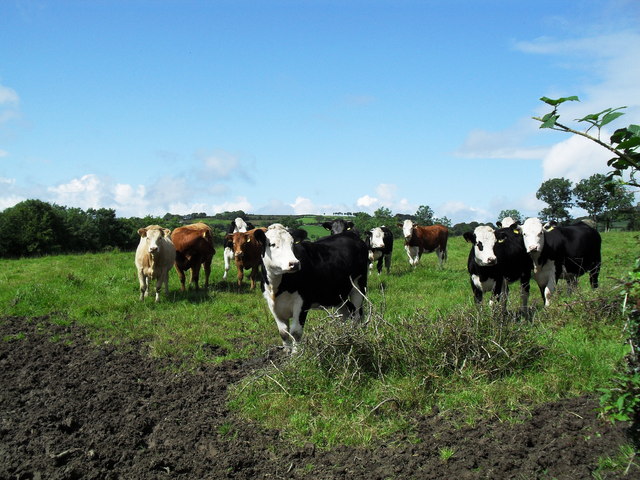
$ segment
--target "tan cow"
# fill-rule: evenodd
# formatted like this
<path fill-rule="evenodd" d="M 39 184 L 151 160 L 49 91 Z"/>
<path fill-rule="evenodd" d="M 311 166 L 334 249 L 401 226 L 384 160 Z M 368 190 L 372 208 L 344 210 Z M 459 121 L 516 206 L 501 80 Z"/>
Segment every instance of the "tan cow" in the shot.
<path fill-rule="evenodd" d="M 265 227 L 251 230 L 244 232 L 239 232 L 227 234 L 225 238 L 228 244 L 232 244 L 233 253 L 237 269 L 238 287 L 241 287 L 244 276 L 244 269 L 251 269 L 250 279 L 251 281 L 251 289 L 255 289 L 258 269 L 262 262 L 263 244 L 257 240 L 255 234 L 256 230 L 266 231 Z"/>
<path fill-rule="evenodd" d="M 136 251 L 135 262 L 139 280 L 140 288 L 140 301 L 143 301 L 149 290 L 151 281 L 156 279 L 156 288 L 155 301 L 159 302 L 159 294 L 163 284 L 165 287 L 165 293 L 168 297 L 168 275 L 174 263 L 176 255 L 175 248 L 170 237 L 171 230 L 155 225 L 151 225 L 147 227 L 139 229 L 140 241 Z"/>
<path fill-rule="evenodd" d="M 181 285 L 181 290 L 185 291 L 185 271 L 191 268 L 191 283 L 195 285 L 195 290 L 199 290 L 199 276 L 201 265 L 203 266 L 205 274 L 204 290 L 208 288 L 212 259 L 215 253 L 213 244 L 212 231 L 210 227 L 203 223 L 196 223 L 174 229 L 171 234 L 171 238 L 176 250 L 175 266 Z"/>

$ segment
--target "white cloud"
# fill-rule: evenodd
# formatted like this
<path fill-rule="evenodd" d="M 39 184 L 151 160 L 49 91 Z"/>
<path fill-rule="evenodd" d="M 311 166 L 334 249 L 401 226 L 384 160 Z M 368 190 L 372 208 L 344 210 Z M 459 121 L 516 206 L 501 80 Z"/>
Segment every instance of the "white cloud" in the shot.
<path fill-rule="evenodd" d="M 213 205 L 211 207 L 211 214 L 216 215 L 214 214 L 221 213 L 227 211 L 234 211 L 241 210 L 245 212 L 249 212 L 253 209 L 251 202 L 247 198 L 243 196 L 238 196 L 235 200 Z M 209 211 L 206 212 L 209 213 Z"/>
<path fill-rule="evenodd" d="M 104 190 L 105 186 L 95 174 L 88 174 L 78 178 L 72 179 L 69 183 L 47 188 L 54 196 L 54 202 L 61 205 L 79 207 L 84 209 L 89 208 L 99 208 L 103 206 Z"/>
<path fill-rule="evenodd" d="M 290 204 L 291 208 L 292 208 L 296 215 L 310 214 L 317 213 L 317 209 L 313 203 L 310 199 L 298 196 L 292 205 Z"/>
<path fill-rule="evenodd" d="M 212 153 L 200 152 L 195 155 L 200 159 L 202 166 L 201 172 L 205 177 L 220 180 L 227 180 L 235 177 L 244 179 L 250 181 L 251 177 L 247 169 L 243 164 L 240 157 L 225 151 L 219 150 Z"/>
<path fill-rule="evenodd" d="M 9 155 L 7 151 L 1 150 L 0 151 L 0 158 L 7 157 Z"/>
<path fill-rule="evenodd" d="M 372 197 L 368 195 L 365 195 L 357 199 L 356 204 L 359 207 L 363 207 L 369 209 L 379 204 L 379 202 L 378 198 Z"/>
<path fill-rule="evenodd" d="M 11 195 L 5 196 L 0 196 L 0 212 L 8 208 L 12 207 L 28 198 L 17 195 Z"/>
<path fill-rule="evenodd" d="M 580 136 L 574 135 L 559 143 L 553 146 L 543 160 L 543 179 L 558 178 L 563 177 L 567 178 L 573 182 L 577 182 L 596 173 L 606 173 L 609 169 L 606 164 L 607 160 L 613 157 L 612 153 L 592 141 Z"/>
<path fill-rule="evenodd" d="M 19 101 L 19 97 L 15 90 L 0 84 L 0 104 L 17 104 Z"/>
<path fill-rule="evenodd" d="M 438 209 L 441 214 L 435 216 L 445 216 L 451 219 L 452 223 L 469 222 L 474 221 L 483 222 L 487 222 L 491 221 L 492 215 L 484 209 L 470 206 L 461 201 L 450 201 L 452 202 L 447 202 L 441 205 Z"/>

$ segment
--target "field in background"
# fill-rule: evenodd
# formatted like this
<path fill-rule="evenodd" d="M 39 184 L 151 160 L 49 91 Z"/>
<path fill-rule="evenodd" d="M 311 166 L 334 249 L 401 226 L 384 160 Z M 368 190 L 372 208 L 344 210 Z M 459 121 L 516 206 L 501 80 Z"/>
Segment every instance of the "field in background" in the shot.
<path fill-rule="evenodd" d="M 343 442 L 366 443 L 370 438 L 406 427 L 406 415 L 428 411 L 436 405 L 442 410 L 498 414 L 524 405 L 593 390 L 604 385 L 625 354 L 618 306 L 619 279 L 625 276 L 637 254 L 637 233 L 613 232 L 603 234 L 603 264 L 600 290 L 591 293 L 585 278 L 580 280 L 580 291 L 571 297 L 561 291 L 553 307 L 543 310 L 536 284 L 531 288 L 532 322 L 511 318 L 507 325 L 486 307 L 478 312 L 473 304 L 466 266 L 469 247 L 461 237 L 450 238 L 449 259 L 444 269 L 438 269 L 435 254 L 425 255 L 416 270 L 410 267 L 400 239 L 395 242 L 391 274 L 370 274 L 368 322 L 363 329 L 352 329 L 350 324 L 333 321 L 324 310 L 310 313 L 305 334 L 310 346 L 299 358 L 286 361 L 278 369 L 245 382 L 233 402 L 243 414 L 283 430 L 295 438 L 311 438 L 321 446 Z M 88 327 L 96 342 L 126 343 L 138 339 L 151 356 L 169 356 L 186 368 L 199 364 L 261 355 L 280 343 L 275 324 L 258 289 L 236 288 L 234 266 L 227 281 L 222 281 L 222 251 L 215 253 L 209 292 L 179 292 L 176 272 L 170 274 L 170 295 L 156 304 L 149 298 L 143 303 L 138 301 L 138 288 L 132 252 L 55 256 L 15 260 L 0 260 L 0 316 L 49 317 L 60 323 L 75 323 Z M 514 283 L 508 311 L 516 313 L 519 300 L 518 287 Z M 488 341 L 477 343 L 472 337 L 485 335 Z M 491 363 L 505 358 L 505 365 Z M 337 362 L 330 365 L 322 355 Z"/>

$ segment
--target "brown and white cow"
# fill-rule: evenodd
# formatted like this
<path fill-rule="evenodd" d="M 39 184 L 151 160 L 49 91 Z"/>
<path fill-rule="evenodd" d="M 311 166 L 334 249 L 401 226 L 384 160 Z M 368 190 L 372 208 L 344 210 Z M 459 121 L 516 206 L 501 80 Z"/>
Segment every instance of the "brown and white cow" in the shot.
<path fill-rule="evenodd" d="M 224 268 L 223 279 L 226 279 L 231 263 L 234 258 L 233 248 L 230 240 L 227 239 L 228 235 L 227 235 L 223 243 L 224 245 L 223 257 L 224 263 Z M 246 222 L 240 217 L 238 217 L 231 221 L 227 230 L 227 234 L 239 232 L 246 232 L 251 229 L 255 228 L 251 222 Z"/>
<path fill-rule="evenodd" d="M 429 253 L 435 251 L 438 257 L 440 269 L 447 258 L 447 253 L 448 229 L 443 225 L 438 224 L 430 226 L 418 226 L 412 220 L 406 219 L 403 224 L 397 224 L 402 228 L 405 239 L 405 249 L 409 258 L 410 265 L 416 267 L 421 257 L 424 252 Z"/>
<path fill-rule="evenodd" d="M 201 265 L 203 266 L 205 275 L 204 289 L 208 289 L 212 259 L 215 253 L 211 228 L 207 225 L 203 223 L 196 223 L 174 229 L 171 235 L 171 238 L 176 249 L 175 266 L 181 285 L 181 290 L 185 291 L 185 271 L 191 268 L 191 284 L 194 284 L 195 290 L 199 290 L 199 276 Z"/>
<path fill-rule="evenodd" d="M 250 279 L 251 283 L 251 289 L 255 289 L 257 276 L 259 271 L 259 267 L 262 263 L 262 256 L 263 246 L 262 242 L 256 239 L 256 230 L 266 231 L 265 227 L 251 230 L 244 232 L 239 232 L 227 234 L 225 240 L 230 244 L 233 251 L 237 271 L 238 287 L 242 286 L 245 269 L 251 269 Z"/>
<path fill-rule="evenodd" d="M 159 302 L 159 294 L 163 284 L 165 287 L 165 294 L 168 295 L 168 278 L 169 272 L 173 265 L 175 260 L 176 254 L 175 248 L 170 237 L 171 230 L 155 225 L 151 225 L 144 228 L 140 228 L 138 232 L 140 236 L 140 241 L 136 251 L 135 261 L 140 287 L 140 301 L 143 301 L 149 290 L 151 281 L 156 279 L 156 288 L 155 301 Z"/>

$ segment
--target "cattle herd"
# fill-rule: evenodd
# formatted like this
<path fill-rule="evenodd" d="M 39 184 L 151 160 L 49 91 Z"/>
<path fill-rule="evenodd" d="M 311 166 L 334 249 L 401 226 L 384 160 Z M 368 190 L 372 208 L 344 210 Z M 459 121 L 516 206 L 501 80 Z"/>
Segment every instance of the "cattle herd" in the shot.
<path fill-rule="evenodd" d="M 237 285 L 242 285 L 245 270 L 251 270 L 250 279 L 252 290 L 260 273 L 263 295 L 275 320 L 285 349 L 294 352 L 302 337 L 305 320 L 310 309 L 335 307 L 340 315 L 358 319 L 362 316 L 369 272 L 375 264 L 379 274 L 390 271 L 394 234 L 385 226 L 376 227 L 361 235 L 351 222 L 340 219 L 322 224 L 331 234 L 316 241 L 309 241 L 304 229 L 288 229 L 278 223 L 265 228 L 258 228 L 238 217 L 230 224 L 224 240 L 224 275 L 225 280 L 233 259 L 237 269 Z M 601 259 L 601 238 L 597 230 L 582 222 L 567 226 L 544 224 L 537 218 L 529 218 L 521 225 L 506 217 L 498 225 L 497 229 L 484 224 L 464 234 L 464 239 L 472 244 L 467 263 L 472 292 L 477 303 L 482 302 L 483 294 L 491 292 L 491 302 L 497 301 L 506 307 L 509 283 L 520 281 L 522 308 L 527 308 L 531 275 L 538 285 L 545 305 L 549 305 L 557 280 L 565 278 L 570 288 L 576 287 L 579 276 L 588 273 L 591 286 L 597 288 Z M 181 285 L 181 290 L 185 290 L 185 271 L 191 269 L 191 282 L 198 291 L 200 267 L 205 273 L 204 289 L 208 288 L 212 259 L 215 253 L 211 228 L 202 222 L 171 230 L 154 225 L 139 229 L 140 242 L 136 251 L 135 262 L 140 288 L 140 301 L 145 299 L 155 279 L 155 302 L 159 301 L 162 286 L 168 295 L 168 272 L 175 266 Z M 400 224 L 410 265 L 416 267 L 423 253 L 436 252 L 441 269 L 447 258 L 448 229 L 444 225 L 418 226 L 409 219 Z"/>

